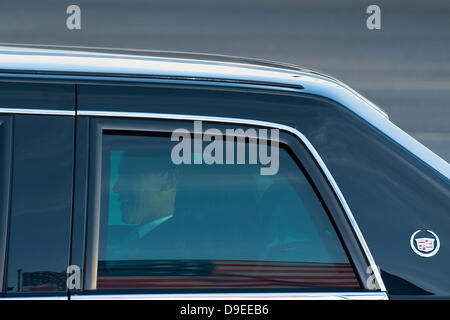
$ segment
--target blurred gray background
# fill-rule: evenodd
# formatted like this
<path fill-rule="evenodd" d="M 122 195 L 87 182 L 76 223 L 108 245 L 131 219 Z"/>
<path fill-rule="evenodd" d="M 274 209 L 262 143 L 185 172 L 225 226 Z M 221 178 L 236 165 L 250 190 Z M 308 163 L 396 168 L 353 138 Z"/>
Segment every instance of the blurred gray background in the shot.
<path fill-rule="evenodd" d="M 260 0 L 256 1 L 234 0 L 155 0 L 151 1 L 137 0 L 28 1 L 18 0 L 0 0 L 0 42 L 6 43 L 43 44 L 187 51 L 253 57 L 291 63 L 330 74 L 345 82 L 388 112 L 392 121 L 446 160 L 450 162 L 450 0 L 398 0 L 394 1 L 336 0 Z M 74 3 L 81 7 L 81 30 L 67 30 L 66 25 L 66 7 Z M 368 30 L 366 26 L 366 9 L 371 3 L 381 7 L 381 30 Z"/>

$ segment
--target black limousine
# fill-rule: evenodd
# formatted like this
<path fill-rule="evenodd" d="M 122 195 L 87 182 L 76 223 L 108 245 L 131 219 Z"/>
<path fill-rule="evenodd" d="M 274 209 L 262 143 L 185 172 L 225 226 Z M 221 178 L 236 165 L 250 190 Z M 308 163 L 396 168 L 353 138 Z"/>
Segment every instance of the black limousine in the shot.
<path fill-rule="evenodd" d="M 384 111 L 341 82 L 329 76 L 295 66 L 235 57 L 181 53 L 50 49 L 0 46 L 0 297 L 4 299 L 229 299 L 349 299 L 450 298 L 450 165 L 396 126 Z"/>

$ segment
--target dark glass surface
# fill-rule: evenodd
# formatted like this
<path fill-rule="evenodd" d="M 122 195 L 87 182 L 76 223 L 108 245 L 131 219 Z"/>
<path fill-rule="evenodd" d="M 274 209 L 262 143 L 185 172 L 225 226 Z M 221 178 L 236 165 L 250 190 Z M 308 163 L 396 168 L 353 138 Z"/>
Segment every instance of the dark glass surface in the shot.
<path fill-rule="evenodd" d="M 7 217 L 9 200 L 11 159 L 11 117 L 6 115 L 0 117 L 0 293 L 3 289 L 4 264 L 5 260 L 7 236 Z"/>
<path fill-rule="evenodd" d="M 69 263 L 70 225 L 72 210 L 73 150 L 74 117 L 38 116 L 16 115 L 14 121 L 14 148 L 12 190 L 7 270 L 7 293 L 15 294 L 25 292 L 32 292 L 36 294 L 48 292 L 65 291 L 66 269 Z"/>
<path fill-rule="evenodd" d="M 271 121 L 293 126 L 303 133 L 315 147 L 330 170 L 347 200 L 379 267 L 392 277 L 386 277 L 386 286 L 391 293 L 403 292 L 402 283 L 409 283 L 422 290 L 414 290 L 414 294 L 429 293 L 439 296 L 450 296 L 450 278 L 447 273 L 450 268 L 450 246 L 444 245 L 450 242 L 450 182 L 385 136 L 340 105 L 325 99 L 299 94 L 252 93 L 184 88 L 117 87 L 108 86 L 80 85 L 78 101 L 80 110 L 90 110 L 192 114 L 233 117 Z M 442 245 L 438 254 L 431 258 L 421 258 L 412 251 L 409 241 L 412 234 L 418 229 L 434 231 L 439 237 Z"/>
<path fill-rule="evenodd" d="M 261 175 L 257 164 L 186 164 L 174 165 L 171 158 L 171 149 L 177 144 L 168 137 L 108 134 L 103 136 L 101 223 L 97 288 L 101 290 L 122 289 L 183 289 L 188 290 L 209 289 L 330 288 L 360 288 L 359 284 L 351 265 L 323 206 L 302 171 L 284 148 L 279 148 L 279 171 L 273 175 Z"/>

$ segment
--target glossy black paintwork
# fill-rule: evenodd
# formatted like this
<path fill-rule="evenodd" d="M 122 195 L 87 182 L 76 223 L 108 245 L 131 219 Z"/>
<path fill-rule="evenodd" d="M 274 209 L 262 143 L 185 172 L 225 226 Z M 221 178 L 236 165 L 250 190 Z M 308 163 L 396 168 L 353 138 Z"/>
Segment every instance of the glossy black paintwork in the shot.
<path fill-rule="evenodd" d="M 450 182 L 352 113 L 336 103 L 312 96 L 293 94 L 254 93 L 191 89 L 99 86 L 79 85 L 78 110 L 94 110 L 186 114 L 237 117 L 277 122 L 295 127 L 309 139 L 326 163 L 346 198 L 380 269 L 394 276 L 386 279 L 386 288 L 394 294 L 406 292 L 450 296 L 450 278 L 448 274 L 450 267 L 450 235 Z M 431 258 L 422 258 L 413 253 L 409 243 L 410 237 L 417 229 L 430 229 L 439 235 L 442 244 L 439 253 Z M 405 281 L 391 281 L 399 278 Z"/>
<path fill-rule="evenodd" d="M 74 111 L 74 90 L 75 86 L 71 85 L 54 83 L 43 83 L 21 82 L 4 82 L 0 81 L 0 92 L 1 96 L 0 103 L 0 107 L 7 108 L 41 109 L 60 110 L 65 110 Z"/>

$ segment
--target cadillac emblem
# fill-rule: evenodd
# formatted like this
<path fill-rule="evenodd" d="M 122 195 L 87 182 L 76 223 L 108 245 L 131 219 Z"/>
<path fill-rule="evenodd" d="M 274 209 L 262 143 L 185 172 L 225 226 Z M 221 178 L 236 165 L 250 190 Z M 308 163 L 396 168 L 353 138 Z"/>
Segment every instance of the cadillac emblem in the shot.
<path fill-rule="evenodd" d="M 422 257 L 431 257 L 435 255 L 439 250 L 440 246 L 440 242 L 438 236 L 433 232 L 429 230 L 425 232 L 421 232 L 421 230 L 417 230 L 417 231 L 413 233 L 410 240 L 410 244 L 413 251 L 418 255 Z"/>

